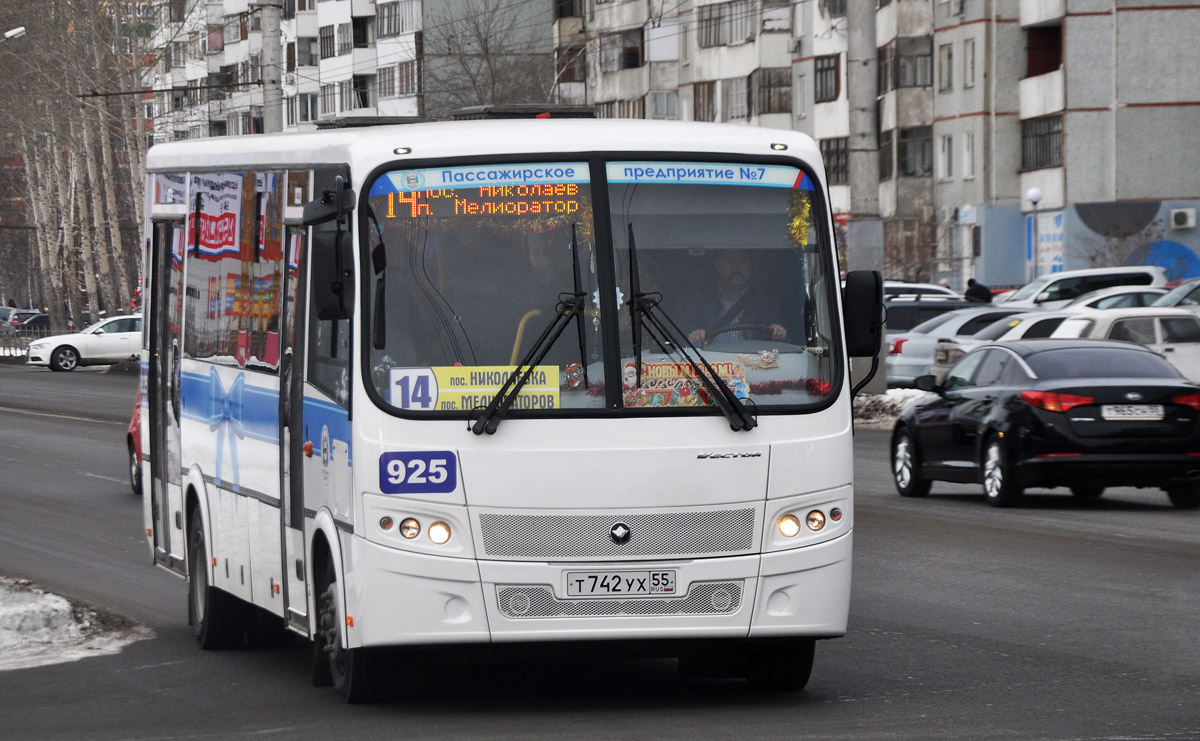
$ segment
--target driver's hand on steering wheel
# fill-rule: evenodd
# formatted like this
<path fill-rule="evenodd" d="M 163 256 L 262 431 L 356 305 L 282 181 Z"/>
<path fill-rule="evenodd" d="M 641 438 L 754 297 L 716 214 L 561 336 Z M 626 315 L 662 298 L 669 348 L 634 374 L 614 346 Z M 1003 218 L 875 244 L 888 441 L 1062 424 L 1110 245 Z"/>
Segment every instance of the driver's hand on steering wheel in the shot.
<path fill-rule="evenodd" d="M 706 338 L 706 330 L 701 328 L 694 330 L 688 334 L 688 339 L 692 344 L 697 345 L 703 344 Z"/>
<path fill-rule="evenodd" d="M 787 329 L 778 323 L 769 325 L 772 332 L 771 339 L 774 341 L 782 341 L 787 339 Z"/>

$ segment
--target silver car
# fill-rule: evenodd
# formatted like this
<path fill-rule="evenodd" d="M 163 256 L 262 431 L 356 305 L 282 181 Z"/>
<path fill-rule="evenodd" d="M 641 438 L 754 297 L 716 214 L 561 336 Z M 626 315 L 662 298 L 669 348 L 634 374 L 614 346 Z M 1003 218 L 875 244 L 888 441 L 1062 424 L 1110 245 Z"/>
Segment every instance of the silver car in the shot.
<path fill-rule="evenodd" d="M 1003 306 L 982 305 L 977 308 L 964 308 L 942 314 L 926 321 L 909 330 L 890 339 L 885 362 L 888 386 L 911 386 L 917 377 L 928 374 L 933 361 L 934 347 L 939 339 L 950 337 L 966 337 L 972 335 L 996 321 L 1023 311 L 1020 307 L 1007 308 Z"/>

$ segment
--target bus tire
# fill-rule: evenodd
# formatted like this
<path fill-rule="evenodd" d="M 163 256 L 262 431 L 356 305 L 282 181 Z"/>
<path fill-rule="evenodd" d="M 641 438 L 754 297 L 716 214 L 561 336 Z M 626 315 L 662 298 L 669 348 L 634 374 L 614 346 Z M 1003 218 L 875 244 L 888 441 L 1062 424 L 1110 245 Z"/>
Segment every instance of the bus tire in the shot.
<path fill-rule="evenodd" d="M 789 639 L 754 643 L 747 646 L 746 667 L 746 678 L 751 685 L 758 689 L 773 691 L 798 691 L 804 689 L 811 676 L 815 652 L 815 639 Z"/>
<path fill-rule="evenodd" d="M 132 490 L 135 495 L 142 496 L 142 474 L 140 460 L 133 439 L 130 437 L 127 441 L 129 460 L 130 484 Z"/>
<path fill-rule="evenodd" d="M 1193 484 L 1173 485 L 1166 490 L 1169 500 L 1175 507 L 1182 509 L 1195 509 L 1200 507 L 1200 486 Z"/>
<path fill-rule="evenodd" d="M 379 652 L 363 648 L 346 648 L 342 646 L 338 628 L 340 595 L 340 586 L 335 579 L 329 579 L 325 590 L 320 593 L 318 618 L 319 634 L 316 643 L 327 660 L 332 685 L 338 694 L 346 703 L 355 704 L 373 702 L 382 698 L 388 687 L 389 675 L 386 656 Z"/>
<path fill-rule="evenodd" d="M 209 558 L 199 512 L 193 512 L 188 543 L 189 549 L 188 588 L 189 623 L 193 626 L 194 637 L 203 650 L 240 648 L 244 632 L 241 618 L 242 606 L 237 598 L 209 584 L 207 566 Z"/>

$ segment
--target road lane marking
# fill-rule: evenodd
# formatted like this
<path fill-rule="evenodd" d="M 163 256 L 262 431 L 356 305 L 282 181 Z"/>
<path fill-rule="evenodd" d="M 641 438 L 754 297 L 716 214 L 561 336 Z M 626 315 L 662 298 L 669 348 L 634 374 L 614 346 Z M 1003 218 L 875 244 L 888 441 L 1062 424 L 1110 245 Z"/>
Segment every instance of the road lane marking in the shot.
<path fill-rule="evenodd" d="M 49 412 L 7 407 L 0 406 L 0 412 L 10 412 L 16 414 L 22 414 L 32 416 L 47 417 L 75 421 L 91 422 L 101 424 L 123 425 L 127 424 L 126 422 L 116 421 L 109 419 L 104 419 L 79 415 L 68 415 Z"/>

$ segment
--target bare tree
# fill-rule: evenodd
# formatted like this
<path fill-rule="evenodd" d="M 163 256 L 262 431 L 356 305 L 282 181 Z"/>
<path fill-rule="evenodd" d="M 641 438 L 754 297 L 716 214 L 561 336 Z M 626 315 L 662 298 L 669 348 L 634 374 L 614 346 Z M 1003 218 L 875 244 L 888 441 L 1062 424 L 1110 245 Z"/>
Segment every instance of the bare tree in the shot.
<path fill-rule="evenodd" d="M 426 3 L 426 23 L 424 33 L 425 85 L 425 112 L 429 117 L 444 118 L 457 108 L 478 105 L 514 103 L 545 103 L 550 97 L 554 79 L 554 60 L 545 33 L 550 24 L 548 3 L 533 3 L 510 0 L 440 0 L 436 3 Z"/>

